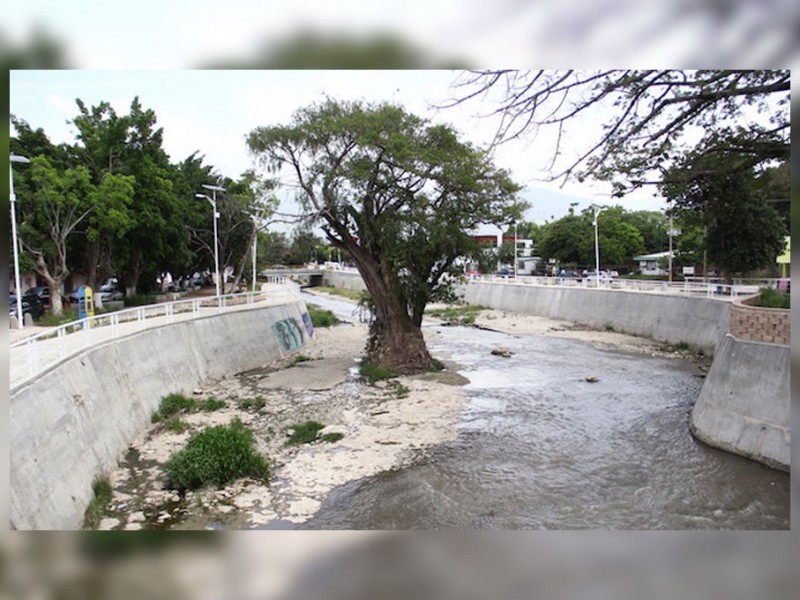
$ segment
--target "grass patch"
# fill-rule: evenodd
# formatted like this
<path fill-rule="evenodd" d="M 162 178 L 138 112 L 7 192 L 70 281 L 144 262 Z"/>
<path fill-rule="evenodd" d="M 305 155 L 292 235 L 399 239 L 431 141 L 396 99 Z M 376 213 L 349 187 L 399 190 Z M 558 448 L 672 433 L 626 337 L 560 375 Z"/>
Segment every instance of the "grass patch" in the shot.
<path fill-rule="evenodd" d="M 315 328 L 328 328 L 341 322 L 332 311 L 321 308 L 312 304 L 307 304 L 306 307 L 312 323 Z"/>
<path fill-rule="evenodd" d="M 440 309 L 432 309 L 426 312 L 428 316 L 440 319 L 447 323 L 457 325 L 469 325 L 474 324 L 476 318 L 479 313 L 487 308 L 481 305 L 462 305 L 460 306 L 452 306 Z"/>
<path fill-rule="evenodd" d="M 320 441 L 328 443 L 332 443 L 338 441 L 344 437 L 344 434 L 337 432 L 330 432 L 319 437 Z"/>
<path fill-rule="evenodd" d="M 396 389 L 396 393 L 398 398 L 403 398 L 407 396 L 409 394 L 410 390 L 407 386 L 401 384 L 399 385 L 398 385 Z"/>
<path fill-rule="evenodd" d="M 314 289 L 322 292 L 333 295 L 341 296 L 353 300 L 360 301 L 364 293 L 363 291 L 357 291 L 338 288 L 327 286 L 319 286 Z"/>
<path fill-rule="evenodd" d="M 238 403 L 238 407 L 243 410 L 253 409 L 258 410 L 263 409 L 266 403 L 264 398 L 259 396 L 255 398 L 242 400 Z"/>
<path fill-rule="evenodd" d="M 108 514 L 108 509 L 112 499 L 112 488 L 108 477 L 101 477 L 94 480 L 92 485 L 93 497 L 88 506 L 84 514 L 83 527 L 87 529 L 96 529 L 99 525 L 102 518 Z"/>
<path fill-rule="evenodd" d="M 380 367 L 370 362 L 362 361 L 359 368 L 360 376 L 368 382 L 368 383 L 373 384 L 378 381 L 396 377 L 395 373 Z"/>
<path fill-rule="evenodd" d="M 269 462 L 255 450 L 253 432 L 243 425 L 239 419 L 235 419 L 230 425 L 210 427 L 201 432 L 190 437 L 185 448 L 172 455 L 164 466 L 172 486 L 180 490 L 193 490 L 212 485 L 220 488 L 231 482 L 244 477 L 251 477 L 265 481 L 269 478 L 270 470 Z"/>
<path fill-rule="evenodd" d="M 165 422 L 166 428 L 170 431 L 177 433 L 182 433 L 188 429 L 188 424 L 184 421 L 177 417 L 172 417 Z"/>
<path fill-rule="evenodd" d="M 179 393 L 171 393 L 161 399 L 158 410 L 154 412 L 151 418 L 151 422 L 155 423 L 166 420 L 179 412 L 191 410 L 196 406 L 196 401 Z"/>
<path fill-rule="evenodd" d="M 209 398 L 196 402 L 193 410 L 198 410 L 204 412 L 212 412 L 223 408 L 228 404 L 223 400 L 212 397 Z"/>
<path fill-rule="evenodd" d="M 761 288 L 759 297 L 755 301 L 754 306 L 770 308 L 790 309 L 790 294 L 771 288 Z"/>
<path fill-rule="evenodd" d="M 39 320 L 38 319 L 37 325 L 44 326 L 57 326 L 74 321 L 78 320 L 78 308 L 68 308 L 64 307 L 62 311 L 61 315 L 55 315 L 50 312 L 45 312 Z"/>
<path fill-rule="evenodd" d="M 439 372 L 444 370 L 445 369 L 445 365 L 442 361 L 435 358 L 432 358 L 432 368 L 429 370 L 432 372 Z"/>
<path fill-rule="evenodd" d="M 159 409 L 152 414 L 150 422 L 155 423 L 166 421 L 175 415 L 180 412 L 195 412 L 197 411 L 210 412 L 224 408 L 227 404 L 226 402 L 212 397 L 199 401 L 179 393 L 171 393 L 161 399 Z"/>
<path fill-rule="evenodd" d="M 319 434 L 319 431 L 324 428 L 324 425 L 316 421 L 310 420 L 303 423 L 293 425 L 289 427 L 291 434 L 285 445 L 296 445 L 310 443 L 316 440 Z"/>

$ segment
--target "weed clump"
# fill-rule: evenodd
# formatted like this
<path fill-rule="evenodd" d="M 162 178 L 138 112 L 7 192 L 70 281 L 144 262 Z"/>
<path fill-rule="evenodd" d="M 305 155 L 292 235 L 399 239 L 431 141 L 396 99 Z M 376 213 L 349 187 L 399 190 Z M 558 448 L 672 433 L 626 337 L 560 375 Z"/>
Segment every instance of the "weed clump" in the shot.
<path fill-rule="evenodd" d="M 238 408 L 245 410 L 251 409 L 259 410 L 265 407 L 266 402 L 263 397 L 260 396 L 255 398 L 242 400 L 238 403 Z"/>
<path fill-rule="evenodd" d="M 321 435 L 319 439 L 324 442 L 331 443 L 338 441 L 344 437 L 343 433 L 337 432 L 332 432 Z"/>
<path fill-rule="evenodd" d="M 319 328 L 328 328 L 341 322 L 332 311 L 321 308 L 312 304 L 308 304 L 306 307 L 313 326 Z"/>
<path fill-rule="evenodd" d="M 100 477 L 95 479 L 92 485 L 93 497 L 85 511 L 83 525 L 84 529 L 95 529 L 99 526 L 101 518 L 108 513 L 108 508 L 112 499 L 112 488 L 108 477 Z"/>
<path fill-rule="evenodd" d="M 310 420 L 303 423 L 290 426 L 291 434 L 285 445 L 297 445 L 310 443 L 316 440 L 320 430 L 324 428 L 324 425 L 316 421 Z"/>
<path fill-rule="evenodd" d="M 270 470 L 269 462 L 256 451 L 252 431 L 243 425 L 239 419 L 235 419 L 230 425 L 210 427 L 201 432 L 190 437 L 185 448 L 172 455 L 165 465 L 165 470 L 172 485 L 180 490 L 193 490 L 212 485 L 220 488 L 231 482 L 244 477 L 250 477 L 265 481 L 269 478 Z"/>
<path fill-rule="evenodd" d="M 207 399 L 198 401 L 179 393 L 172 393 L 162 398 L 158 410 L 154 412 L 151 418 L 151 423 L 156 423 L 166 421 L 175 415 L 180 412 L 192 412 L 196 411 L 211 412 L 225 407 L 227 402 L 212 397 Z"/>
<path fill-rule="evenodd" d="M 382 368 L 370 362 L 362 361 L 359 368 L 360 376 L 371 384 L 377 383 L 377 381 L 389 379 L 396 377 L 396 373 Z"/>
<path fill-rule="evenodd" d="M 462 306 L 453 306 L 445 308 L 426 311 L 429 316 L 440 319 L 450 325 L 470 325 L 474 324 L 476 318 L 479 313 L 487 308 L 481 305 L 464 305 Z"/>

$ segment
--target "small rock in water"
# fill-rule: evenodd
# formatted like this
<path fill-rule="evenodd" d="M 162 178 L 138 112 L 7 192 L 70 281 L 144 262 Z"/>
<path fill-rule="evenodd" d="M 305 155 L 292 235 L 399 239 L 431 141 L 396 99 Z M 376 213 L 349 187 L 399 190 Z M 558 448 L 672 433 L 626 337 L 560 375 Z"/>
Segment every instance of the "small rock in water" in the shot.
<path fill-rule="evenodd" d="M 201 389 L 194 389 L 193 392 L 194 395 L 201 395 L 203 394 L 203 390 Z"/>
<path fill-rule="evenodd" d="M 507 348 L 502 347 L 500 348 L 496 348 L 491 351 L 491 354 L 494 355 L 501 356 L 507 358 L 513 355 L 513 353 L 511 350 Z"/>
<path fill-rule="evenodd" d="M 585 376 L 585 381 L 595 383 L 593 382 L 597 382 L 600 380 L 596 377 L 592 376 L 587 376 L 586 378 Z"/>

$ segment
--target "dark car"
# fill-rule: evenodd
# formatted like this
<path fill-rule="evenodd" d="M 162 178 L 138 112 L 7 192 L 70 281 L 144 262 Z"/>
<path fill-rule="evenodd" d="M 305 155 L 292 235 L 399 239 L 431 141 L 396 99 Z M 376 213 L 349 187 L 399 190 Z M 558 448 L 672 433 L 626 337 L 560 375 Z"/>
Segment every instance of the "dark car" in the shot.
<path fill-rule="evenodd" d="M 23 317 L 29 313 L 34 320 L 38 320 L 44 313 L 44 307 L 42 303 L 35 294 L 26 294 L 21 297 L 21 305 Z M 12 293 L 10 295 L 10 309 L 9 313 L 10 317 L 15 318 L 17 309 L 16 300 L 16 295 Z"/>
<path fill-rule="evenodd" d="M 560 277 L 565 278 L 582 279 L 582 275 L 575 271 L 570 271 L 572 270 L 568 271 L 563 271 L 560 273 Z"/>
<path fill-rule="evenodd" d="M 24 292 L 24 296 L 35 296 L 45 308 L 50 306 L 50 288 L 47 286 L 39 286 L 30 288 Z"/>

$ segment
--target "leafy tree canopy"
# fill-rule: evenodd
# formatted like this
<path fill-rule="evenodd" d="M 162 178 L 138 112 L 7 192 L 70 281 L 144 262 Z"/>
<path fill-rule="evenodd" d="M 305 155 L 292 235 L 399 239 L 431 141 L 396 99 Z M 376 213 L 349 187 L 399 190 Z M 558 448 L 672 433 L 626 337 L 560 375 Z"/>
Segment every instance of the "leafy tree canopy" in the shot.
<path fill-rule="evenodd" d="M 454 263 L 458 257 L 480 251 L 469 234 L 479 223 L 506 223 L 519 218 L 524 205 L 516 198 L 520 187 L 511 180 L 508 173 L 493 166 L 487 154 L 460 140 L 449 126 L 430 124 L 397 106 L 328 101 L 298 111 L 290 125 L 256 128 L 247 138 L 251 150 L 265 165 L 290 176 L 308 220 L 321 222 L 322 230 L 332 244 L 348 253 L 358 268 L 374 302 L 375 318 L 371 326 L 366 358 L 384 367 L 402 373 L 431 367 L 432 362 L 419 329 L 424 308 L 429 301 L 448 292 L 444 274 L 455 272 Z"/>

